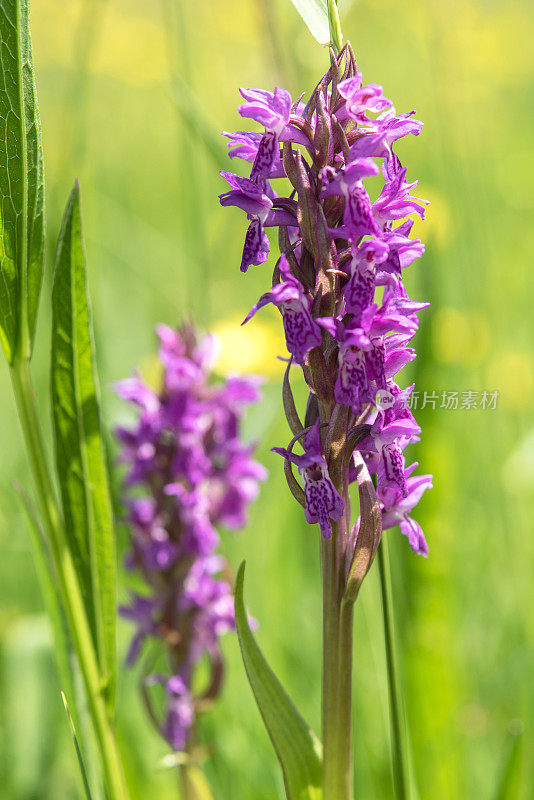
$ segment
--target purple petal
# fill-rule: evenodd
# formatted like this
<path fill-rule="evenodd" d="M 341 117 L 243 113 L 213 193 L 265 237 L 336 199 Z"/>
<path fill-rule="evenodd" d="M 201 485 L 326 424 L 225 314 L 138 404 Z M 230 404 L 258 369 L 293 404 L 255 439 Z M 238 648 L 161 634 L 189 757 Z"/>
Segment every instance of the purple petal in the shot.
<path fill-rule="evenodd" d="M 307 353 L 312 349 L 322 344 L 322 338 L 319 326 L 312 318 L 306 307 L 302 303 L 295 302 L 284 306 L 283 313 L 283 323 L 288 351 L 293 354 L 294 359 L 297 364 L 302 364 L 305 359 Z"/>
<path fill-rule="evenodd" d="M 270 244 L 267 236 L 260 221 L 257 219 L 251 222 L 246 234 L 241 263 L 240 268 L 241 272 L 246 272 L 250 265 L 258 265 L 267 261 L 270 249 Z"/>

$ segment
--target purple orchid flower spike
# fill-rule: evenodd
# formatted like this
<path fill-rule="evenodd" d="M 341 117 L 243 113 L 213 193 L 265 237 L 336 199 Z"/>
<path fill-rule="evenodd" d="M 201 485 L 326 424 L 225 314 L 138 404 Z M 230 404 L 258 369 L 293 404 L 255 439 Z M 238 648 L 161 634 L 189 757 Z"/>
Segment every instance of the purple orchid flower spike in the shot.
<path fill-rule="evenodd" d="M 421 431 L 407 405 L 411 390 L 397 386 L 398 375 L 417 354 L 413 343 L 418 327 L 418 315 L 428 304 L 411 300 L 404 286 L 404 270 L 425 253 L 423 243 L 411 236 L 414 214 L 424 219 L 426 202 L 412 195 L 418 181 L 409 182 L 397 153 L 405 136 L 419 136 L 421 125 L 412 112 L 398 114 L 378 84 L 365 85 L 349 43 L 337 54 L 330 50 L 331 65 L 306 102 L 292 105 L 290 96 L 277 88 L 274 93 L 248 90 L 240 113 L 264 126 L 264 133 L 229 135 L 232 154 L 251 164 L 250 181 L 258 186 L 248 194 L 266 198 L 262 211 L 251 211 L 250 200 L 229 192 L 221 202 L 240 206 L 248 215 L 254 237 L 241 268 L 267 257 L 259 242 L 260 229 L 277 226 L 280 255 L 270 284 L 246 317 L 247 322 L 263 305 L 274 304 L 281 312 L 290 359 L 283 381 L 283 407 L 294 438 L 287 449 L 273 448 L 285 458 L 284 470 L 288 486 L 311 524 L 319 523 L 323 577 L 325 663 L 336 665 L 323 673 L 324 770 L 323 791 L 325 800 L 346 800 L 352 796 L 351 775 L 350 694 L 351 627 L 347 618 L 381 541 L 382 521 L 386 529 L 398 523 L 417 553 L 426 553 L 424 538 L 409 514 L 430 478 L 413 476 L 405 466 L 404 450 L 418 441 Z M 292 391 L 290 376 L 292 363 L 299 365 L 310 392 L 304 409 L 299 410 Z M 359 522 L 352 524 L 350 483 L 358 482 Z M 278 175 L 291 184 L 288 191 L 275 192 Z M 293 444 L 303 439 L 304 455 L 293 455 Z M 345 637 L 342 643 L 335 637 L 334 655 L 330 650 L 333 629 Z M 346 723 L 342 735 L 332 735 L 341 718 Z M 384 180 L 378 195 L 369 185 Z M 291 467 L 298 466 L 300 483 Z"/>
<path fill-rule="evenodd" d="M 136 408 L 139 416 L 133 427 L 117 430 L 123 448 L 121 460 L 129 466 L 124 488 L 136 484 L 136 497 L 126 496 L 127 519 L 131 537 L 131 551 L 127 557 L 127 568 L 141 573 L 151 592 L 145 597 L 134 593 L 131 605 L 121 608 L 121 613 L 137 625 L 127 662 L 138 660 L 146 640 L 160 643 L 161 650 L 166 651 L 172 674 L 148 677 L 145 684 L 160 683 L 165 689 L 166 710 L 158 729 L 175 750 L 187 749 L 191 741 L 197 709 L 216 699 L 221 687 L 222 661 L 219 638 L 234 627 L 232 588 L 226 578 L 229 568 L 224 558 L 214 553 L 220 538 L 217 528 L 240 530 L 246 523 L 251 502 L 257 497 L 259 483 L 267 477 L 264 467 L 252 459 L 254 448 L 242 441 L 241 422 L 246 407 L 260 398 L 258 378 L 234 375 L 219 383 L 210 380 L 217 345 L 210 335 L 200 339 L 189 324 L 176 329 L 158 325 L 159 354 L 163 369 L 162 385 L 159 391 L 148 388 L 137 378 L 119 383 L 116 391 Z M 212 667 L 208 688 L 200 698 L 192 693 L 196 665 L 203 659 Z"/>
<path fill-rule="evenodd" d="M 304 484 L 305 503 L 304 507 L 306 520 L 311 524 L 319 523 L 322 535 L 327 539 L 331 537 L 332 533 L 331 520 L 338 521 L 344 513 L 344 500 L 334 486 L 329 476 L 327 464 L 322 452 L 319 420 L 306 433 L 303 444 L 304 455 L 299 456 L 284 448 L 272 448 L 272 450 L 297 466 Z"/>

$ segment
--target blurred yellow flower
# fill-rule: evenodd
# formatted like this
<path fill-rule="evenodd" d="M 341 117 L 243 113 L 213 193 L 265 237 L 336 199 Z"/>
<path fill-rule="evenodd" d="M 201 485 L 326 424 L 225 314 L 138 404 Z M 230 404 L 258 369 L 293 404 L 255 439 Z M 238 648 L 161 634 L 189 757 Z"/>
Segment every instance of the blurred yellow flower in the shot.
<path fill-rule="evenodd" d="M 287 351 L 283 335 L 281 321 L 276 319 L 269 320 L 266 311 L 263 319 L 255 319 L 245 326 L 241 326 L 242 316 L 236 315 L 221 320 L 212 327 L 212 331 L 218 338 L 220 345 L 220 354 L 216 364 L 217 371 L 224 373 L 238 370 L 241 373 L 257 373 L 270 378 L 281 377 L 283 370 L 283 364 L 275 357 L 278 355 L 287 356 Z"/>
<path fill-rule="evenodd" d="M 168 79 L 169 69 L 164 29 L 151 20 L 116 10 L 112 5 L 108 3 L 103 23 L 97 55 L 90 69 L 94 73 L 108 75 L 133 86 L 143 87 L 163 82 Z"/>
<path fill-rule="evenodd" d="M 138 370 L 143 380 L 156 391 L 160 390 L 163 379 L 163 366 L 157 354 L 148 355 L 139 362 Z"/>
<path fill-rule="evenodd" d="M 502 3 L 498 9 L 490 9 L 485 5 L 480 7 L 470 2 L 462 2 L 457 4 L 458 17 L 456 25 L 450 29 L 456 33 L 459 54 L 467 75 L 482 74 L 501 84 L 514 84 L 525 79 L 529 80 L 534 66 L 534 50 L 531 45 L 534 34 L 534 19 L 512 3 Z M 487 83 L 486 90 L 491 91 L 493 86 Z"/>
<path fill-rule="evenodd" d="M 505 408 L 516 410 L 532 406 L 532 400 L 534 392 L 534 371 L 532 363 L 532 356 L 528 353 L 510 349 L 496 353 L 488 365 L 486 375 L 486 381 L 489 388 L 499 391 L 499 405 Z"/>
<path fill-rule="evenodd" d="M 440 362 L 470 365 L 474 365 L 480 362 L 488 352 L 490 341 L 490 330 L 486 319 L 476 311 L 467 313 L 453 308 L 445 307 L 440 309 L 435 313 L 432 324 L 432 348 L 435 356 Z"/>
<path fill-rule="evenodd" d="M 169 71 L 164 28 L 154 20 L 134 13 L 126 7 L 121 8 L 104 0 L 89 3 L 85 0 L 71 0 L 67 3 L 56 0 L 42 0 L 32 7 L 34 39 L 40 43 L 36 51 L 36 59 L 40 65 L 54 64 L 73 69 L 78 65 L 79 51 L 87 42 L 76 41 L 85 35 L 94 37 L 92 53 L 88 67 L 90 73 L 109 76 L 128 84 L 138 87 L 149 86 L 166 81 Z M 87 20 L 87 32 L 82 28 Z M 98 20 L 93 18 L 98 13 Z"/>

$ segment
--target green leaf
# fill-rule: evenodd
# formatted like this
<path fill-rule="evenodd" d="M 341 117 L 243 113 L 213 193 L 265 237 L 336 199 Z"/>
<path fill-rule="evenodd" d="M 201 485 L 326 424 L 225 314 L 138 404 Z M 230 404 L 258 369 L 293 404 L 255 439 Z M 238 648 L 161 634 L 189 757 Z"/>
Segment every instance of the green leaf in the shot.
<path fill-rule="evenodd" d="M 328 44 L 330 40 L 330 35 L 328 15 L 327 4 L 326 0 L 292 0 L 293 4 L 300 14 L 312 34 L 319 43 L 324 46 Z"/>
<path fill-rule="evenodd" d="M 22 486 L 16 483 L 15 488 L 21 499 L 28 517 L 35 566 L 44 601 L 52 631 L 60 682 L 63 690 L 73 698 L 75 681 L 72 668 L 71 655 L 71 649 L 65 616 L 57 584 L 54 578 L 54 569 L 47 547 L 44 533 L 41 528 L 37 512 L 29 495 Z"/>
<path fill-rule="evenodd" d="M 80 581 L 99 657 L 101 672 L 110 708 L 113 704 L 116 679 L 116 567 L 112 509 L 104 446 L 100 425 L 99 403 L 91 317 L 86 282 L 86 269 L 82 238 L 79 186 L 76 182 L 67 204 L 58 241 L 52 293 L 52 350 L 51 383 L 57 472 L 61 491 L 65 527 Z"/>
<path fill-rule="evenodd" d="M 235 593 L 235 608 L 236 626 L 246 672 L 260 712 L 282 767 L 288 800 L 319 800 L 322 796 L 322 748 L 320 742 L 296 709 L 275 675 L 267 663 L 250 630 L 244 603 L 243 592 L 245 561 L 238 570 Z"/>
<path fill-rule="evenodd" d="M 507 745 L 501 776 L 495 796 L 495 800 L 517 800 L 521 793 L 521 786 L 523 751 L 523 723 L 519 720 L 515 720 L 510 723 L 508 730 Z"/>
<path fill-rule="evenodd" d="M 17 351 L 25 357 L 30 357 L 43 271 L 45 245 L 44 192 L 44 178 L 40 123 L 35 88 L 29 27 L 29 0 L 3 0 L 0 4 L 0 287 L 0 338 L 8 361 L 12 363 Z"/>
<path fill-rule="evenodd" d="M 184 796 L 189 800 L 214 800 L 214 796 L 206 778 L 200 768 L 193 765 L 186 765 L 181 768 L 182 772 L 182 784 L 184 788 Z"/>
<path fill-rule="evenodd" d="M 61 695 L 68 721 L 71 732 L 79 766 L 84 792 L 87 800 L 93 800 L 82 751 L 78 739 L 74 723 L 68 707 L 67 700 L 64 692 L 62 690 Z"/>

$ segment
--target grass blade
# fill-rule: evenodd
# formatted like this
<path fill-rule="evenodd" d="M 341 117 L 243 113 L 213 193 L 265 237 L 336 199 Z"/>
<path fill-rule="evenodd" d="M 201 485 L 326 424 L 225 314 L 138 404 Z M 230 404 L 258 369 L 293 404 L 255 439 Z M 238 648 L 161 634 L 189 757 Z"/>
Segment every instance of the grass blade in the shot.
<path fill-rule="evenodd" d="M 28 517 L 35 566 L 49 620 L 51 625 L 60 681 L 62 688 L 69 696 L 74 697 L 74 688 L 75 682 L 72 669 L 71 658 L 71 647 L 68 635 L 66 622 L 58 589 L 53 577 L 53 568 L 45 542 L 45 538 L 38 519 L 37 511 L 34 507 L 31 499 L 24 488 L 17 484 L 15 488 L 23 504 Z M 74 715 L 78 718 L 76 710 Z"/>
<path fill-rule="evenodd" d="M 79 186 L 76 182 L 68 201 L 58 242 L 52 294 L 52 394 L 57 473 L 60 484 L 65 525 L 92 623 L 94 639 L 98 651 L 101 673 L 105 682 L 109 707 L 113 706 L 116 678 L 116 568 L 112 510 L 103 439 L 101 434 L 98 393 L 91 318 L 86 282 L 86 269 L 82 238 Z"/>
<path fill-rule="evenodd" d="M 392 591 L 388 549 L 388 540 L 386 535 L 381 541 L 377 553 L 379 569 L 385 644 L 391 728 L 392 762 L 395 790 L 397 800 L 411 800 L 411 787 L 409 777 L 408 738 L 403 699 L 398 663 Z"/>
<path fill-rule="evenodd" d="M 523 725 L 519 720 L 515 720 L 509 726 L 508 731 L 507 752 L 506 752 L 501 776 L 495 796 L 495 800 L 518 800 L 521 792 L 521 782 L 523 747 Z"/>
<path fill-rule="evenodd" d="M 73 720 L 69 710 L 65 694 L 62 690 L 61 695 L 71 732 L 80 770 L 86 800 L 93 800 L 83 757 L 81 749 L 78 740 Z"/>
<path fill-rule="evenodd" d="M 29 26 L 29 0 L 3 0 L 0 4 L 0 286 L 0 337 L 8 362 L 12 363 L 17 352 L 25 357 L 30 357 L 43 272 L 45 243 L 44 196 L 44 176 L 40 124 L 33 72 L 32 50 Z"/>
<path fill-rule="evenodd" d="M 244 603 L 243 591 L 245 562 L 242 562 L 237 576 L 235 594 L 235 614 L 237 631 L 246 672 L 260 712 L 282 767 L 288 800 L 321 800 L 322 765 L 321 745 L 318 740 L 292 703 L 279 681 L 267 663 L 250 630 Z"/>

